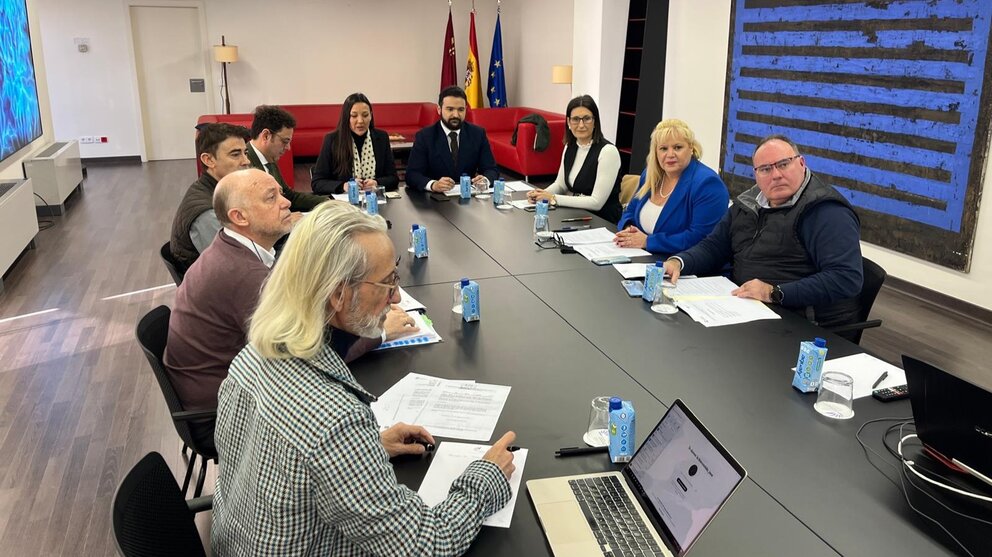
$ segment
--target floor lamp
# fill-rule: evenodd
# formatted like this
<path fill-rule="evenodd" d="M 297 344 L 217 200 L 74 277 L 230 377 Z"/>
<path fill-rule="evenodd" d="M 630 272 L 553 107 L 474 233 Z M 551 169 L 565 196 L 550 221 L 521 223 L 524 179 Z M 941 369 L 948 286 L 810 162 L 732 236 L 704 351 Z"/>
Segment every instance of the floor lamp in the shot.
<path fill-rule="evenodd" d="M 238 62 L 238 47 L 226 44 L 223 34 L 221 45 L 214 45 L 213 49 L 215 61 L 220 62 L 222 66 L 223 95 L 225 114 L 231 114 L 231 109 L 228 85 L 227 68 L 227 63 Z"/>
<path fill-rule="evenodd" d="M 554 65 L 552 68 L 552 84 L 570 84 L 570 95 L 572 91 L 571 85 L 572 83 L 572 65 Z"/>

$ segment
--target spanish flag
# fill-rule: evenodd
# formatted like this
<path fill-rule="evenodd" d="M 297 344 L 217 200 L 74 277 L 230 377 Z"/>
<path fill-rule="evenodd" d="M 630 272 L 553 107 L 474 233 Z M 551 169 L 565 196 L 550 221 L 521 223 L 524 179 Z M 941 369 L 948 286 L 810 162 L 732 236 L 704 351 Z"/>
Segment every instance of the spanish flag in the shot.
<path fill-rule="evenodd" d="M 479 58 L 475 27 L 475 13 L 473 9 L 470 15 L 469 44 L 469 50 L 464 87 L 470 108 L 481 108 L 484 106 L 481 82 L 478 61 Z"/>

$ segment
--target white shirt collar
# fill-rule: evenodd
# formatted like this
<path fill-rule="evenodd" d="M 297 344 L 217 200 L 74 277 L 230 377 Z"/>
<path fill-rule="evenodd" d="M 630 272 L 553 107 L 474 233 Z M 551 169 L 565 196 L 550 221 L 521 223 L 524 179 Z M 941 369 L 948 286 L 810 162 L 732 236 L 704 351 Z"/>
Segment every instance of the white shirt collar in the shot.
<path fill-rule="evenodd" d="M 444 132 L 445 137 L 450 137 L 450 132 L 454 131 L 460 138 L 461 127 L 457 130 L 452 130 L 448 128 L 445 124 L 443 120 L 439 120 L 439 122 Z"/>
<path fill-rule="evenodd" d="M 254 145 L 250 140 L 249 145 L 254 151 L 266 172 L 268 172 L 266 166 L 269 162 L 262 152 L 257 148 Z"/>
<path fill-rule="evenodd" d="M 258 256 L 261 262 L 267 267 L 271 269 L 275 261 L 276 253 L 274 249 L 268 250 L 246 237 L 224 226 L 223 231 L 230 237 L 243 245 Z"/>

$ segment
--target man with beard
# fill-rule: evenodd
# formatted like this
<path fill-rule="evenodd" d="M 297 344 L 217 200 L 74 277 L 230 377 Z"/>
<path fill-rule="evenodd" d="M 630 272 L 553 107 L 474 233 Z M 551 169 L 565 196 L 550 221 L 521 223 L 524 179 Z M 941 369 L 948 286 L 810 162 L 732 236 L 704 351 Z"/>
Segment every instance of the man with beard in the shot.
<path fill-rule="evenodd" d="M 395 248 L 386 234 L 386 221 L 343 203 L 322 203 L 297 225 L 263 290 L 250 324 L 248 345 L 235 358 L 219 392 L 216 437 L 220 466 L 214 499 L 211 547 L 214 555 L 460 555 L 467 550 L 485 518 L 508 503 L 511 493 L 507 479 L 513 473 L 512 432 L 506 434 L 454 481 L 444 502 L 429 508 L 414 490 L 398 483 L 389 458 L 403 454 L 422 454 L 434 438 L 422 427 L 400 423 L 381 432 L 369 404 L 375 398 L 357 380 L 332 345 L 337 335 L 373 337 L 380 335 L 390 303 L 399 301 Z"/>
<path fill-rule="evenodd" d="M 406 183 L 408 187 L 429 191 L 444 192 L 458 186 L 461 174 L 471 175 L 473 185 L 479 188 L 488 187 L 498 176 L 498 170 L 484 128 L 465 122 L 467 103 L 465 91 L 453 85 L 440 92 L 438 103 L 439 122 L 420 130 L 417 134 L 409 157 L 406 174 Z"/>

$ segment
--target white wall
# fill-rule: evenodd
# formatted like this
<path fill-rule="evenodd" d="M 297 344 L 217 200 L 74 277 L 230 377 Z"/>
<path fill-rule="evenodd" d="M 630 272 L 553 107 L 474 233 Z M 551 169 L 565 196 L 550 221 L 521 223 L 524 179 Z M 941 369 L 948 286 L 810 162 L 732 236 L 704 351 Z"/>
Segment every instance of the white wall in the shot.
<path fill-rule="evenodd" d="M 607 139 L 614 142 L 616 137 L 620 90 L 625 50 L 629 0 L 575 0 L 574 11 L 574 29 L 580 32 L 573 34 L 573 96 L 588 94 L 596 100 L 600 113 L 602 131 Z"/>
<path fill-rule="evenodd" d="M 44 54 L 44 49 L 39 21 L 38 9 L 34 0 L 28 0 L 27 5 L 33 57 L 35 66 L 36 84 L 38 88 L 38 98 L 42 122 L 42 135 L 38 138 L 0 163 L 0 179 L 20 179 L 25 178 L 21 162 L 29 155 L 51 142 L 53 137 L 53 129 Z"/>
<path fill-rule="evenodd" d="M 730 3 L 723 0 L 695 0 L 691 2 L 675 2 L 671 3 L 664 116 L 681 118 L 690 124 L 704 147 L 703 161 L 714 168 L 719 168 L 719 153 L 721 142 L 729 33 Z M 970 273 L 961 273 L 863 242 L 863 254 L 881 265 L 891 275 L 955 297 L 987 309 L 992 309 L 992 199 L 992 195 L 985 195 L 980 208 Z M 992 179 L 992 157 L 990 157 L 984 186 L 987 190 Z"/>
<path fill-rule="evenodd" d="M 233 112 L 249 112 L 258 104 L 340 103 L 347 94 L 362 90 L 375 102 L 429 101 L 437 98 L 447 2 L 420 0 L 296 0 L 275 6 L 270 0 L 208 0 L 204 3 L 209 44 L 219 43 L 222 34 L 239 49 L 240 61 L 228 67 Z M 73 138 L 83 135 L 108 135 L 108 144 L 81 145 L 82 157 L 141 155 L 140 111 L 128 41 L 126 1 L 122 0 L 37 0 L 49 73 L 56 138 Z M 550 85 L 551 65 L 571 62 L 572 0 L 503 0 L 501 17 L 509 103 L 562 112 L 568 98 L 567 87 Z M 496 13 L 496 1 L 477 0 L 476 28 L 481 70 L 488 70 Z M 457 0 L 452 8 L 459 74 L 465 70 L 471 0 Z M 86 55 L 75 52 L 74 37 L 89 37 L 91 50 Z M 208 78 L 218 84 L 221 69 L 214 63 Z M 149 0 L 149 5 L 168 5 L 171 0 Z M 221 111 L 221 102 L 214 98 L 215 111 Z"/>

